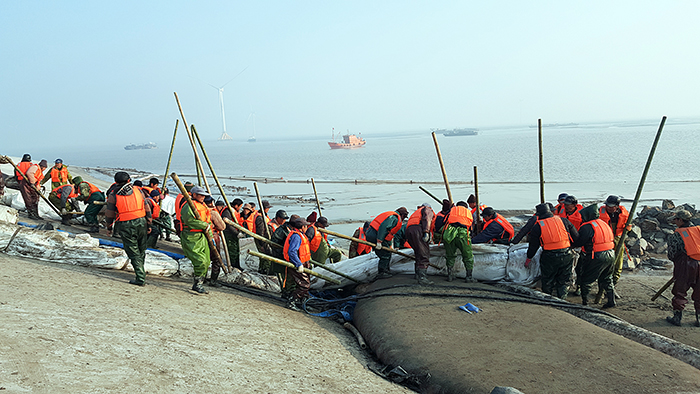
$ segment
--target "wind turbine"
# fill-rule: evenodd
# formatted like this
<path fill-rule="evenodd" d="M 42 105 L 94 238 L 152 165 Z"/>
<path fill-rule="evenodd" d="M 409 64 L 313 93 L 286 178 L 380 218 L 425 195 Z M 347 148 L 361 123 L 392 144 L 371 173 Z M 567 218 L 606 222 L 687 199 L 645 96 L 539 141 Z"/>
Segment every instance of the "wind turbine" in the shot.
<path fill-rule="evenodd" d="M 220 87 L 211 84 L 207 84 L 218 90 L 222 119 L 222 126 L 223 130 L 222 134 L 218 140 L 221 141 L 232 140 L 231 136 L 227 134 L 226 129 L 225 113 L 224 102 L 223 97 L 224 87 L 231 82 L 247 69 L 247 67 L 240 72 L 230 80 Z"/>
<path fill-rule="evenodd" d="M 252 136 L 249 137 L 248 142 L 256 142 L 256 138 L 255 119 L 255 113 L 253 109 L 251 104 L 251 111 L 248 118 L 245 123 L 248 124 L 248 122 L 252 120 L 252 128 L 253 132 Z"/>

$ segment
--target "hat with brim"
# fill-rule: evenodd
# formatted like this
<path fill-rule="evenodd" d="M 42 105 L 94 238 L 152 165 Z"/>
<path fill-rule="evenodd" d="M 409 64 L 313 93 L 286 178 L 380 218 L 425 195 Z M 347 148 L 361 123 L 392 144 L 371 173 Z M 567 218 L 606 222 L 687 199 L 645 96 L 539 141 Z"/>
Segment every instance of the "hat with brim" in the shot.
<path fill-rule="evenodd" d="M 189 191 L 193 194 L 196 194 L 206 196 L 210 196 L 210 193 L 207 192 L 206 189 L 200 186 L 195 186 Z"/>

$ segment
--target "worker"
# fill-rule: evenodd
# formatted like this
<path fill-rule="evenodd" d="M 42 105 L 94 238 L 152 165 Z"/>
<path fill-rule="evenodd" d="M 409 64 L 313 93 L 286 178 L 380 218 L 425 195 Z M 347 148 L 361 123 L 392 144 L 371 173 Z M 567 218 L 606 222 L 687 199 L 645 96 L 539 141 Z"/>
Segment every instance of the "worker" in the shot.
<path fill-rule="evenodd" d="M 72 184 L 72 178 L 68 170 L 67 166 L 64 165 L 62 159 L 59 158 L 55 160 L 55 164 L 44 176 L 41 181 L 42 185 L 51 179 L 51 189 L 54 190 L 58 187 L 64 185 L 68 184 Z"/>
<path fill-rule="evenodd" d="M 146 204 L 150 207 L 152 214 L 152 219 L 155 219 L 160 217 L 161 208 L 159 203 L 160 201 L 160 193 L 156 190 L 152 190 L 149 195 L 145 200 Z M 161 226 L 154 220 L 152 220 L 151 231 L 148 233 L 147 240 L 147 248 L 157 248 L 157 242 L 160 236 L 161 232 Z"/>
<path fill-rule="evenodd" d="M 308 293 L 310 285 L 310 279 L 308 274 L 304 272 L 305 268 L 311 268 L 310 261 L 311 259 L 309 241 L 305 235 L 309 223 L 302 218 L 297 218 L 290 223 L 292 228 L 286 239 L 283 248 L 284 259 L 293 264 L 295 268 L 285 267 L 285 283 L 291 275 L 295 286 L 289 297 L 287 305 L 288 308 L 297 311 L 301 311 L 303 304 L 308 297 Z"/>
<path fill-rule="evenodd" d="M 255 210 L 252 214 L 253 218 L 252 222 L 254 227 L 250 230 L 262 237 L 269 239 L 273 232 L 267 224 L 269 221 L 267 214 L 271 207 L 270 203 L 266 200 L 262 200 L 263 214 Z M 258 252 L 267 255 L 271 255 L 271 247 L 269 243 L 256 239 L 254 241 Z M 272 264 L 271 260 L 264 259 L 259 259 L 259 265 L 258 272 L 265 275 L 269 275 Z"/>
<path fill-rule="evenodd" d="M 604 206 L 601 206 L 599 213 L 600 219 L 609 224 L 614 234 L 614 239 L 615 247 L 616 249 L 624 231 L 629 217 L 629 213 L 625 207 L 620 204 L 620 197 L 613 195 L 609 195 L 606 200 Z M 623 246 L 622 252 L 616 257 L 612 279 L 615 285 L 620 280 L 623 267 L 623 260 L 627 246 Z M 631 231 L 631 226 L 626 229 Z"/>
<path fill-rule="evenodd" d="M 515 233 L 513 227 L 503 216 L 499 214 L 491 207 L 487 207 L 480 213 L 484 221 L 483 230 L 471 239 L 472 244 L 484 243 L 509 244 Z"/>
<path fill-rule="evenodd" d="M 86 205 L 84 212 L 85 219 L 90 228 L 87 232 L 95 233 L 99 233 L 99 223 L 97 217 L 98 213 L 102 210 L 103 205 L 97 205 L 96 202 L 105 202 L 105 196 L 98 187 L 88 182 L 83 181 L 82 177 L 78 176 L 72 180 L 78 194 L 76 199 L 85 203 Z"/>
<path fill-rule="evenodd" d="M 146 277 L 144 267 L 147 237 L 151 224 L 151 213 L 150 208 L 144 201 L 143 194 L 133 188 L 129 174 L 125 172 L 117 172 L 114 176 L 116 186 L 107 198 L 105 217 L 108 231 L 116 231 L 122 240 L 125 252 L 129 258 L 136 277 L 128 283 L 144 287 Z"/>
<path fill-rule="evenodd" d="M 181 192 L 176 198 L 175 203 L 175 213 L 174 226 L 176 234 L 179 236 L 182 230 L 181 213 L 183 206 L 187 203 L 186 199 Z M 186 192 L 191 195 L 190 191 L 194 186 L 194 184 L 188 181 L 184 185 Z"/>
<path fill-rule="evenodd" d="M 366 244 L 355 241 L 351 241 L 349 248 L 349 258 L 353 258 L 362 255 L 367 254 L 372 251 L 372 247 Z M 366 241 L 366 232 L 371 222 L 365 221 L 362 226 L 358 227 L 353 234 L 353 238 L 356 238 L 361 240 Z"/>
<path fill-rule="evenodd" d="M 565 200 L 568 195 L 567 193 L 560 193 L 557 199 L 558 204 L 556 205 L 552 211 L 554 215 L 558 215 L 562 217 L 564 209 L 564 204 Z"/>
<path fill-rule="evenodd" d="M 164 239 L 168 242 L 172 242 L 171 234 L 173 231 L 173 216 L 175 212 L 175 198 L 170 196 L 169 189 L 163 186 L 162 190 L 160 206 L 161 206 L 161 210 L 160 219 L 163 225 L 164 232 L 165 236 Z"/>
<path fill-rule="evenodd" d="M 239 230 L 226 222 L 226 227 L 223 233 L 226 242 L 229 255 L 228 257 L 232 267 L 242 270 L 240 263 L 240 257 Z M 236 223 L 240 223 L 240 218 L 238 211 L 243 204 L 242 200 L 236 197 L 231 204 L 233 207 L 233 212 L 230 207 L 227 207 L 224 201 L 217 201 L 216 208 L 222 218 L 223 219 L 227 219 Z"/>
<path fill-rule="evenodd" d="M 1 170 L 0 171 L 0 197 L 1 199 L 4 195 L 5 189 L 5 185 L 4 176 Z"/>
<path fill-rule="evenodd" d="M 395 233 L 393 238 L 391 247 L 396 249 L 411 248 L 406 239 L 406 232 L 407 222 L 408 221 L 404 220 L 399 230 Z"/>
<path fill-rule="evenodd" d="M 326 217 L 320 216 L 314 224 L 310 224 L 305 234 L 308 240 L 311 253 L 311 260 L 324 264 L 325 264 L 327 259 L 330 259 L 332 264 L 340 261 L 342 254 L 338 249 L 331 247 L 326 234 L 319 231 L 319 229 L 326 229 L 330 224 Z"/>
<path fill-rule="evenodd" d="M 578 231 L 578 238 L 571 247 L 582 247 L 582 253 L 577 263 L 577 281 L 580 287 L 582 305 L 587 305 L 592 284 L 597 280 L 599 289 L 607 293 L 608 302 L 602 308 L 615 307 L 614 285 L 612 279 L 614 256 L 613 232 L 606 222 L 600 219 L 597 204 L 592 204 L 580 210 L 582 224 Z"/>
<path fill-rule="evenodd" d="M 212 196 L 206 196 L 203 203 L 206 205 L 210 212 L 213 234 L 213 242 L 218 251 L 225 250 L 222 244 L 221 232 L 226 229 L 226 225 L 219 213 L 214 204 L 214 200 Z M 221 259 L 217 258 L 218 253 L 214 250 L 210 250 L 211 272 L 209 279 L 205 279 L 205 283 L 213 287 L 221 287 L 222 285 L 218 282 L 218 278 L 222 269 L 222 265 L 226 263 Z M 154 192 L 158 192 L 155 189 Z M 224 258 L 228 258 L 225 255 Z"/>
<path fill-rule="evenodd" d="M 142 189 L 146 190 L 149 196 L 153 190 L 157 190 L 161 195 L 163 193 L 159 187 L 158 188 L 159 182 L 158 178 L 152 177 L 149 181 L 149 185 L 147 186 L 142 186 Z"/>
<path fill-rule="evenodd" d="M 513 238 L 510 242 L 510 244 L 517 244 L 521 242 L 521 240 L 529 234 L 531 230 L 537 222 L 538 219 L 536 214 L 531 216 L 526 223 L 518 232 Z M 552 212 L 555 209 L 551 203 L 546 203 Z"/>
<path fill-rule="evenodd" d="M 562 299 L 567 299 L 569 283 L 571 279 L 573 263 L 573 255 L 570 248 L 571 244 L 578 239 L 578 233 L 575 227 L 565 218 L 553 215 L 547 204 L 537 204 L 536 209 L 536 214 L 539 220 L 530 232 L 530 237 L 525 264 L 526 269 L 541 245 L 543 250 L 540 259 L 542 291 L 547 294 L 554 295 Z"/>
<path fill-rule="evenodd" d="M 465 281 L 468 283 L 476 282 L 473 278 L 473 269 L 474 261 L 470 239 L 470 228 L 472 228 L 473 221 L 471 212 L 468 207 L 467 202 L 459 201 L 456 206 L 452 207 L 447 217 L 443 234 L 447 272 L 447 281 L 454 281 L 455 273 L 454 267 L 457 249 L 461 252 L 463 262 L 466 272 Z M 493 230 L 493 228 L 485 228 L 484 232 Z"/>
<path fill-rule="evenodd" d="M 406 239 L 410 246 L 414 250 L 415 262 L 414 269 L 418 285 L 430 285 L 434 283 L 427 278 L 427 270 L 429 266 L 430 250 L 429 244 L 430 238 L 430 229 L 435 214 L 429 203 L 423 203 L 409 218 L 406 225 Z"/>
<path fill-rule="evenodd" d="M 371 223 L 366 233 L 367 239 L 370 242 L 376 244 L 375 249 L 375 254 L 379 257 L 377 278 L 379 279 L 392 277 L 390 269 L 391 253 L 384 248 L 391 247 L 392 243 L 393 237 L 400 229 L 403 221 L 408 215 L 408 211 L 405 207 L 401 207 L 394 211 L 388 211 L 377 215 Z"/>
<path fill-rule="evenodd" d="M 38 212 L 39 192 L 37 191 L 43 178 L 43 170 L 47 168 L 47 164 L 46 160 L 42 160 L 39 164 L 32 164 L 30 154 L 24 154 L 21 161 L 17 166 L 20 172 L 15 171 L 16 178 L 19 183 L 19 189 L 25 204 L 29 218 L 32 219 L 42 220 Z"/>
<path fill-rule="evenodd" d="M 74 205 L 75 199 L 78 195 L 75 191 L 74 185 L 70 184 L 62 185 L 57 187 L 51 191 L 48 197 L 49 201 L 57 208 L 61 211 L 61 223 L 68 226 L 73 215 L 68 213 L 77 210 Z"/>
<path fill-rule="evenodd" d="M 678 228 L 668 239 L 667 257 L 674 263 L 673 278 L 674 282 L 671 292 L 673 296 L 672 302 L 673 316 L 665 319 L 672 325 L 680 326 L 684 307 L 688 303 L 687 294 L 689 288 L 693 290 L 692 297 L 695 313 L 695 326 L 700 328 L 700 227 L 694 225 L 691 221 L 692 217 L 691 213 L 685 210 L 678 210 L 672 219 L 672 223 Z"/>
<path fill-rule="evenodd" d="M 441 211 L 437 213 L 434 217 L 433 223 L 431 224 L 431 228 L 433 243 L 438 244 L 442 243 L 442 236 L 445 229 L 445 221 L 451 210 L 454 205 L 453 205 L 451 201 L 447 199 L 443 199 L 442 204 Z"/>
<path fill-rule="evenodd" d="M 564 200 L 564 208 L 559 214 L 559 216 L 567 219 L 576 227 L 577 231 L 582 222 L 579 212 L 583 207 L 581 204 L 579 204 L 575 196 L 571 195 L 567 195 L 567 196 Z"/>
<path fill-rule="evenodd" d="M 268 224 L 272 229 L 273 234 L 279 226 L 285 223 L 285 221 L 289 218 L 284 210 L 278 210 L 275 215 L 275 218 L 269 221 Z"/>
<path fill-rule="evenodd" d="M 204 199 L 210 195 L 203 187 L 198 186 L 194 186 L 190 191 L 194 208 L 198 214 L 199 220 L 188 203 L 184 205 L 181 212 L 182 230 L 180 235 L 180 239 L 183 251 L 186 257 L 192 262 L 194 270 L 194 277 L 192 290 L 200 294 L 207 294 L 208 292 L 203 285 L 210 263 L 210 250 L 208 241 L 205 232 L 212 236 L 212 226 L 211 213 L 209 209 L 204 203 Z"/>
<path fill-rule="evenodd" d="M 477 223 L 481 221 L 479 221 L 480 214 L 487 206 L 484 204 L 479 204 L 479 208 L 477 213 L 476 195 L 470 194 L 467 200 L 467 204 L 471 211 L 473 222 L 471 231 L 476 233 L 477 227 Z M 482 222 L 482 227 L 478 229 L 479 231 L 484 227 Z"/>

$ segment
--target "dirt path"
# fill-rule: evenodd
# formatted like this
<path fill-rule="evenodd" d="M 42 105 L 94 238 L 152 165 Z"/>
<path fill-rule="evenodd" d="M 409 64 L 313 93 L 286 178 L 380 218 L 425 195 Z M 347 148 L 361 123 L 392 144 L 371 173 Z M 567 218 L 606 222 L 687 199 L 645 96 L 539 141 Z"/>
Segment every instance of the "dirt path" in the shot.
<path fill-rule="evenodd" d="M 407 389 L 384 380 L 365 368 L 372 360 L 359 351 L 353 337 L 336 323 L 287 310 L 278 305 L 228 289 L 213 291 L 208 296 L 197 296 L 188 292 L 189 283 L 171 279 L 148 278 L 150 283 L 144 288 L 127 285 L 131 275 L 123 272 L 54 264 L 0 254 L 0 389 L 7 393 L 44 392 L 98 393 L 103 392 L 235 392 L 258 393 L 409 393 Z"/>

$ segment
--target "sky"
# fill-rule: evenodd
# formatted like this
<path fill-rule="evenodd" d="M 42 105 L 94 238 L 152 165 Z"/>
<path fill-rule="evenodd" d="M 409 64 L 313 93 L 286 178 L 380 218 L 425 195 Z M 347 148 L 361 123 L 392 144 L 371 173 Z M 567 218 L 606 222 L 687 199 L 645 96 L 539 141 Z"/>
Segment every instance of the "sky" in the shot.
<path fill-rule="evenodd" d="M 14 152 L 23 151 L 28 141 L 37 145 L 136 143 L 169 139 L 180 116 L 173 92 L 177 92 L 188 123 L 193 123 L 204 140 L 218 138 L 223 130 L 217 87 L 223 86 L 227 132 L 236 140 L 245 140 L 254 133 L 259 140 L 330 136 L 332 129 L 366 135 L 446 128 L 536 124 L 538 117 L 546 123 L 672 118 L 699 116 L 698 95 L 700 90 L 698 38 L 700 34 L 700 2 L 694 1 L 249 1 L 22 1 L 5 1 L 0 7 L 0 53 L 2 57 L 0 84 L 0 146 Z"/>

